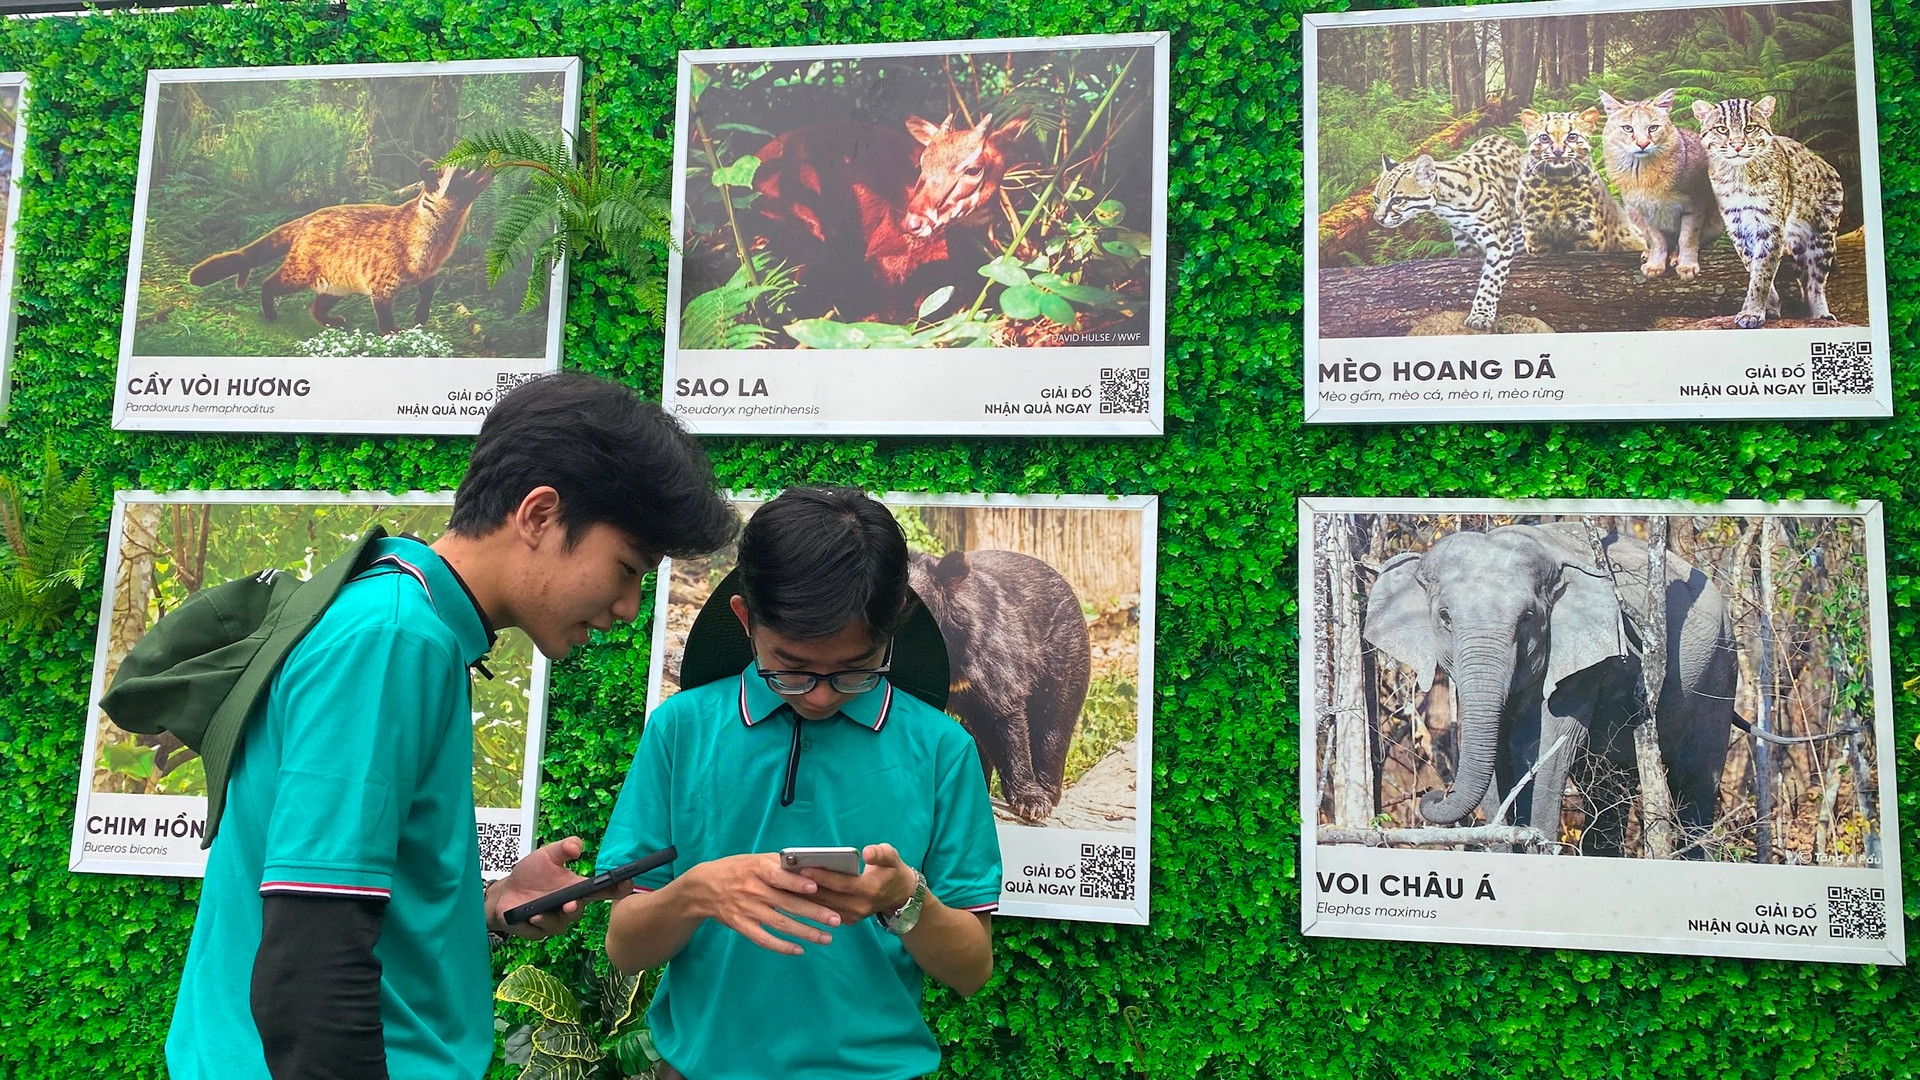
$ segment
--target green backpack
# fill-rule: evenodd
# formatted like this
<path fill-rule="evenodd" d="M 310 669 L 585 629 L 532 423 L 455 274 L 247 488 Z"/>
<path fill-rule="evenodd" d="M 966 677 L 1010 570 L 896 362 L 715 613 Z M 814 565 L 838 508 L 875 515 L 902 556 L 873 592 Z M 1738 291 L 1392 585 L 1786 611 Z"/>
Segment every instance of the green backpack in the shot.
<path fill-rule="evenodd" d="M 211 845 L 224 806 L 229 768 L 246 721 L 289 653 L 319 620 L 346 582 L 368 568 L 371 545 L 388 534 L 376 525 L 346 553 L 303 582 L 293 574 L 271 570 L 197 591 L 146 631 L 122 662 L 100 706 L 119 728 L 142 735 L 169 732 L 203 757 L 209 803 L 202 849 Z"/>

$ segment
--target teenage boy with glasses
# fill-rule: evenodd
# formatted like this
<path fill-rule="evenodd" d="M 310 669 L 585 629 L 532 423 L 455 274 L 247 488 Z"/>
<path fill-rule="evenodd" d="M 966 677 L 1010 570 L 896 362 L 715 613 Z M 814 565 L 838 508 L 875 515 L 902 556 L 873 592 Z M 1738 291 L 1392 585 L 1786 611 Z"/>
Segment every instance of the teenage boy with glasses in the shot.
<path fill-rule="evenodd" d="M 1002 883 L 997 837 L 982 768 L 972 740 L 957 722 L 907 691 L 908 632 L 924 626 L 943 662 L 938 632 L 907 586 L 908 552 L 901 529 L 883 505 L 854 488 L 792 488 L 761 508 L 743 530 L 736 573 L 717 587 L 710 611 L 689 635 L 680 691 L 650 717 L 598 854 L 606 869 L 672 844 L 677 861 L 635 880 L 636 892 L 615 904 L 607 937 L 608 956 L 625 973 L 666 964 L 649 1017 L 669 1077 L 695 1079 L 908 1080 L 937 1070 L 941 1054 L 920 1013 L 925 973 L 964 995 L 979 990 L 992 972 L 991 919 Z M 864 867 L 858 875 L 780 867 L 780 848 L 825 846 L 860 848 Z M 702 625 L 727 624 L 737 645 L 732 674 L 698 686 L 687 672 L 703 662 Z"/>

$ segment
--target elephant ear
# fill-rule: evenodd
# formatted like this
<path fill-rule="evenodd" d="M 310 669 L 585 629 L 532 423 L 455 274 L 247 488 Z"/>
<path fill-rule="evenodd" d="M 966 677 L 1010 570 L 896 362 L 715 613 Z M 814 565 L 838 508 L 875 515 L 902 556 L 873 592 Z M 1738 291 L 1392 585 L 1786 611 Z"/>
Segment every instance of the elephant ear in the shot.
<path fill-rule="evenodd" d="M 1550 610 L 1550 647 L 1543 695 L 1550 701 L 1558 683 L 1574 674 L 1615 657 L 1629 655 L 1621 609 L 1613 582 L 1607 574 L 1592 567 L 1570 561 L 1563 564 L 1560 595 Z"/>
<path fill-rule="evenodd" d="M 1431 625 L 1427 593 L 1417 576 L 1420 553 L 1408 552 L 1396 556 L 1385 564 L 1369 595 L 1362 636 L 1370 644 L 1416 672 L 1420 691 L 1428 691 L 1433 683 L 1437 651 Z"/>

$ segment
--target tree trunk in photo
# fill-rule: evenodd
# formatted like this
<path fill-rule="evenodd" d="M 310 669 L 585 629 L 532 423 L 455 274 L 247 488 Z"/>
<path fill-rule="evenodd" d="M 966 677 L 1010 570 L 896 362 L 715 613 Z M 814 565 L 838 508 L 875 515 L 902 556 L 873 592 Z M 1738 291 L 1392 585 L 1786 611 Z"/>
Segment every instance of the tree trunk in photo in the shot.
<path fill-rule="evenodd" d="M 1411 98 L 1414 90 L 1414 73 L 1413 26 L 1402 24 L 1390 28 L 1389 52 L 1391 73 L 1390 78 L 1393 91 L 1396 96 L 1403 99 Z"/>
<path fill-rule="evenodd" d="M 1540 33 L 1538 23 L 1528 20 L 1508 19 L 1501 22 L 1500 30 L 1504 65 L 1504 99 L 1516 110 L 1531 106 L 1538 78 L 1538 48 Z"/>
<path fill-rule="evenodd" d="M 1414 35 L 1414 52 L 1415 82 L 1417 86 L 1423 89 L 1430 85 L 1429 48 L 1430 27 L 1426 24 L 1418 24 L 1413 27 Z"/>
<path fill-rule="evenodd" d="M 1477 111 L 1485 106 L 1485 73 L 1480 63 L 1474 27 L 1470 24 L 1453 24 L 1450 28 L 1452 83 L 1452 96 L 1456 114 L 1463 115 Z"/>
<path fill-rule="evenodd" d="M 1773 557 L 1773 532 L 1771 519 L 1762 518 L 1758 532 L 1758 594 L 1756 598 L 1760 642 L 1754 725 L 1757 735 L 1773 734 L 1775 721 L 1778 662 L 1778 648 L 1772 619 L 1773 601 L 1772 561 Z M 1776 749 L 1763 738 L 1755 738 L 1753 750 L 1756 790 L 1756 862 L 1771 862 L 1771 848 L 1774 835 L 1774 791 L 1776 780 Z"/>
<path fill-rule="evenodd" d="M 1585 81 L 1588 76 L 1589 48 L 1588 25 L 1589 16 L 1583 15 L 1568 16 L 1567 30 L 1566 57 L 1568 67 L 1566 83 L 1577 83 Z"/>
<path fill-rule="evenodd" d="M 1605 55 L 1608 37 L 1607 32 L 1607 15 L 1595 15 L 1590 17 L 1590 75 L 1597 79 L 1606 73 Z"/>
<path fill-rule="evenodd" d="M 1727 36 L 1734 43 L 1743 47 L 1749 42 L 1752 25 L 1744 8 L 1728 7 L 1722 9 L 1724 24 Z"/>
<path fill-rule="evenodd" d="M 1669 536 L 1669 519 L 1664 515 L 1649 517 L 1648 525 L 1646 594 L 1644 604 L 1642 689 L 1643 709 L 1641 720 L 1634 730 L 1634 747 L 1640 782 L 1640 804 L 1643 857 L 1657 859 L 1671 858 L 1675 849 L 1676 820 L 1667 777 L 1658 744 L 1657 710 L 1666 675 L 1667 629 L 1665 569 Z"/>
<path fill-rule="evenodd" d="M 1066 512 L 1047 508 L 930 506 L 919 508 L 921 520 L 947 551 L 1015 550 L 1041 560 L 1064 576 L 1084 603 L 1104 604 L 1120 598 L 1138 598 L 1141 581 L 1140 515 L 1133 510 L 1078 510 Z"/>
<path fill-rule="evenodd" d="M 1356 535 L 1352 515 L 1331 516 L 1321 552 L 1327 576 L 1330 624 L 1328 642 L 1332 671 L 1332 692 L 1326 706 L 1334 728 L 1331 785 L 1334 826 L 1365 827 L 1376 812 L 1371 798 L 1374 749 L 1372 744 L 1373 718 L 1366 713 L 1363 677 L 1359 575 L 1353 553 L 1364 548 L 1364 541 Z"/>
<path fill-rule="evenodd" d="M 1592 253 L 1515 257 L 1499 306 L 1500 315 L 1530 315 L 1559 332 L 1620 332 L 1651 329 L 1657 317 L 1700 320 L 1737 314 L 1744 299 L 1747 273 L 1731 246 L 1719 245 L 1702 252 L 1702 272 L 1693 282 L 1681 282 L 1671 275 L 1649 282 L 1639 272 L 1642 256 L 1636 252 Z M 1319 300 L 1322 337 L 1333 338 L 1407 335 L 1421 319 L 1444 312 L 1466 312 L 1477 289 L 1482 267 L 1480 258 L 1433 258 L 1376 266 L 1329 268 L 1322 259 Z"/>

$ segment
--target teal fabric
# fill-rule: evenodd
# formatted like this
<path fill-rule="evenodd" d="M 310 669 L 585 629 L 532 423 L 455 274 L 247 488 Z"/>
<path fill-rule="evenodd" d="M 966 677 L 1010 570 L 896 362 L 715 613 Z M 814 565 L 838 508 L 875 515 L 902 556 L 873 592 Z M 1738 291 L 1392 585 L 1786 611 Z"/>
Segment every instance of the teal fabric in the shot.
<path fill-rule="evenodd" d="M 959 722 L 887 684 L 849 700 L 834 718 L 804 722 L 757 677 L 745 673 L 671 696 L 649 719 L 597 856 L 603 870 L 672 844 L 677 861 L 635 880 L 640 888 L 658 888 L 696 864 L 727 856 L 798 846 L 894 845 L 946 906 L 988 911 L 997 905 L 1002 880 L 997 834 L 977 750 Z M 925 976 L 898 939 L 869 919 L 835 929 L 831 945 L 806 944 L 800 957 L 775 955 L 716 922 L 704 923 L 667 968 L 648 1016 L 661 1054 L 692 1080 L 906 1080 L 936 1071 L 940 1050 L 920 1014 Z M 783 808 L 780 798 L 794 725 L 803 725 L 794 802 Z"/>
<path fill-rule="evenodd" d="M 206 877 L 167 1044 L 168 1069 L 174 1080 L 269 1080 L 249 1004 L 252 969 L 261 937 L 263 892 L 385 897 L 382 931 L 375 953 L 381 965 L 381 1011 L 390 1080 L 481 1078 L 493 1050 L 491 986 L 472 786 L 472 722 L 467 667 L 491 646 L 480 616 L 450 568 L 423 543 L 394 538 L 378 541 L 376 555 L 395 554 L 421 571 L 426 583 L 399 569 L 380 566 L 351 582 L 283 665 L 233 764 L 224 823 L 210 850 Z"/>

